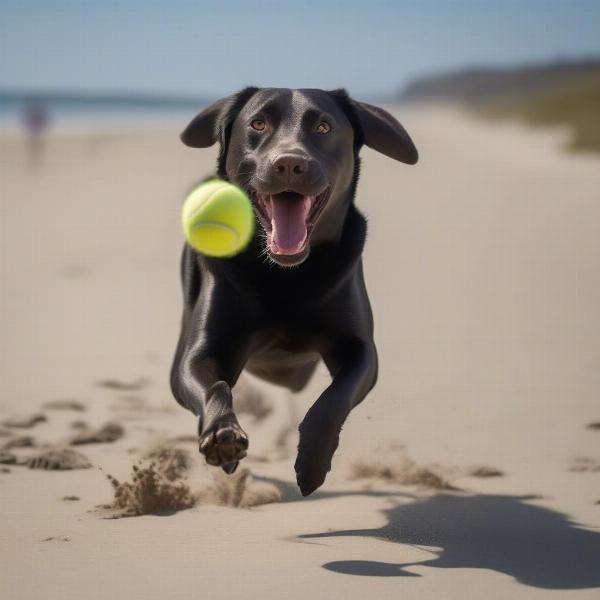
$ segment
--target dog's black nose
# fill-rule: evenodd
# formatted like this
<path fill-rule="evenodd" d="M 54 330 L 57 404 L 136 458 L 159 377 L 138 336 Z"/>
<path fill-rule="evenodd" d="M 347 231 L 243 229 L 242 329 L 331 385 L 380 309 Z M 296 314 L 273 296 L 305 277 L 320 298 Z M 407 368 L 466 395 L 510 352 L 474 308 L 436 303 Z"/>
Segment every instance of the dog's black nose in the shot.
<path fill-rule="evenodd" d="M 273 176 L 278 180 L 284 183 L 292 183 L 297 180 L 304 177 L 309 168 L 309 160 L 304 156 L 296 154 L 280 154 L 272 163 Z"/>

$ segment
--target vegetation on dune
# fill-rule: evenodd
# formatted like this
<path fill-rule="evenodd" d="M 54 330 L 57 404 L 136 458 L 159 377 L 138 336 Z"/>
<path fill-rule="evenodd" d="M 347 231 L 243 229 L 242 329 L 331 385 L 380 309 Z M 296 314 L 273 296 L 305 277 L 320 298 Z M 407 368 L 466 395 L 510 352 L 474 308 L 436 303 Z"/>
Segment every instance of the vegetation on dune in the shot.
<path fill-rule="evenodd" d="M 517 118 L 529 124 L 540 126 L 567 125 L 573 132 L 567 148 L 572 150 L 600 152 L 600 59 L 570 62 L 561 62 L 512 68 L 491 68 L 473 69 L 421 78 L 408 85 L 399 96 L 400 100 L 408 102 L 449 102 L 461 104 L 488 118 Z"/>
<path fill-rule="evenodd" d="M 600 73 L 592 76 L 584 76 L 579 79 L 524 95 L 512 95 L 499 99 L 480 101 L 474 103 L 479 113 L 490 118 L 498 118 L 515 117 L 535 126 L 568 125 L 572 133 L 568 146 L 570 150 L 600 152 Z"/>

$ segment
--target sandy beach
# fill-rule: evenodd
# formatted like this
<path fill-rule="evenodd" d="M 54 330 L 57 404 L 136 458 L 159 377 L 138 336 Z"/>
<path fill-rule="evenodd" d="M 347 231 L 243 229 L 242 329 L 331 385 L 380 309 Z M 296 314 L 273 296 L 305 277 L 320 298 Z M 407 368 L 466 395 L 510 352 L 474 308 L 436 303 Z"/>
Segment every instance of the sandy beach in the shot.
<path fill-rule="evenodd" d="M 205 465 L 197 451 L 195 419 L 173 400 L 167 382 L 181 317 L 179 212 L 183 194 L 195 180 L 213 170 L 217 149 L 193 150 L 180 144 L 178 127 L 50 131 L 39 167 L 30 166 L 24 141 L 13 132 L 0 135 L 0 261 L 2 361 L 0 375 L 1 535 L 0 595 L 7 599 L 97 599 L 278 598 L 469 599 L 598 598 L 600 576 L 600 159 L 563 151 L 565 132 L 486 123 L 450 109 L 392 108 L 420 148 L 420 163 L 410 168 L 364 148 L 357 203 L 369 221 L 364 270 L 374 312 L 381 375 L 375 389 L 349 417 L 326 485 L 306 500 L 297 492 L 293 468 L 298 422 L 330 379 L 322 364 L 309 388 L 296 397 L 246 376 L 239 386 L 240 421 L 250 438 L 249 456 L 233 479 Z M 154 458 L 165 484 L 186 492 L 190 508 L 119 519 L 109 475 L 132 485 L 132 467 Z M 163 458 L 183 462 L 169 479 Z"/>

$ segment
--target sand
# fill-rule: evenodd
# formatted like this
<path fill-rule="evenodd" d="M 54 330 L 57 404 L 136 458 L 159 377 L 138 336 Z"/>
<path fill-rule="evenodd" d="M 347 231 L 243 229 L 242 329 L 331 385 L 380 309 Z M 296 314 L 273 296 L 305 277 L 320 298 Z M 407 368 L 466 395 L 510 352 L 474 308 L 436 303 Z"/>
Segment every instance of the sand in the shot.
<path fill-rule="evenodd" d="M 237 598 L 502 598 L 597 598 L 600 586 L 600 323 L 600 161 L 562 151 L 563 130 L 545 131 L 479 122 L 450 109 L 397 110 L 422 153 L 417 167 L 407 167 L 365 149 L 357 202 L 370 220 L 364 271 L 373 305 L 381 369 L 378 386 L 348 420 L 326 484 L 312 497 L 302 500 L 295 486 L 293 469 L 297 423 L 329 378 L 321 366 L 309 389 L 296 397 L 248 377 L 239 391 L 240 421 L 250 437 L 249 455 L 231 479 L 204 465 L 197 453 L 194 418 L 175 403 L 168 389 L 168 372 L 178 333 L 181 305 L 178 265 L 182 239 L 178 219 L 181 198 L 192 182 L 212 170 L 217 150 L 195 151 L 180 145 L 174 128 L 51 132 L 39 170 L 29 166 L 23 141 L 11 133 L 0 136 L 1 258 L 0 446 L 8 461 L 0 471 L 0 593 L 4 599 Z M 164 512 L 151 514 L 171 494 L 170 484 L 184 490 Z M 137 489 L 133 467 L 143 470 Z M 70 463 L 92 467 L 63 470 Z M 70 448 L 73 438 L 88 442 Z M 166 455 L 170 470 L 159 467 Z"/>

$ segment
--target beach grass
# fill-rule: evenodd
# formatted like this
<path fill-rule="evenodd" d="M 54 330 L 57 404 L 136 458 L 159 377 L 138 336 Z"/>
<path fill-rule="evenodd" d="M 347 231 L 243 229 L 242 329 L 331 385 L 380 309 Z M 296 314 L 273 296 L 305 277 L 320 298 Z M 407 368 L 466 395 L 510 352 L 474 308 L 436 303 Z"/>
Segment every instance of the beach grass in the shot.
<path fill-rule="evenodd" d="M 546 88 L 522 94 L 515 93 L 499 98 L 481 100 L 474 103 L 476 110 L 483 116 L 493 119 L 516 118 L 530 125 L 539 126 L 566 125 L 570 127 L 572 133 L 568 145 L 568 149 L 574 151 L 600 152 L 600 73 L 593 73 Z"/>

